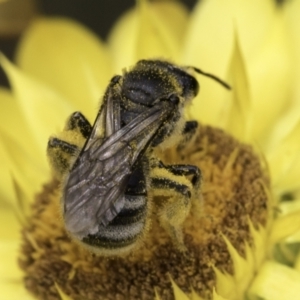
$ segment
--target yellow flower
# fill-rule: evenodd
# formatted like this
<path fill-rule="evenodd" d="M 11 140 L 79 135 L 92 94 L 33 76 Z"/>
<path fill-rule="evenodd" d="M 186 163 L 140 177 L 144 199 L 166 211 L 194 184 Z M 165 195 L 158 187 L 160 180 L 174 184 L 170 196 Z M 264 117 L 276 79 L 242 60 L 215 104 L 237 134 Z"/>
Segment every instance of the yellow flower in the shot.
<path fill-rule="evenodd" d="M 88 30 L 70 20 L 41 18 L 36 20 L 26 33 L 20 45 L 15 66 L 2 55 L 0 61 L 10 80 L 12 91 L 1 88 L 0 93 L 1 108 L 0 143 L 1 170 L 0 191 L 1 219 L 7 225 L 0 230 L 1 253 L 3 260 L 0 276 L 1 293 L 5 299 L 29 299 L 33 298 L 24 290 L 21 272 L 16 265 L 19 225 L 27 226 L 26 219 L 28 204 L 41 189 L 41 185 L 52 180 L 45 153 L 48 137 L 55 131 L 59 131 L 67 117 L 74 111 L 81 110 L 92 122 L 97 109 L 99 99 L 112 75 L 133 64 L 139 59 L 158 57 L 169 59 L 181 65 L 193 65 L 227 80 L 233 87 L 232 94 L 205 78 L 200 78 L 201 91 L 187 112 L 189 118 L 224 129 L 241 141 L 250 144 L 261 153 L 270 172 L 272 204 L 276 218 L 273 223 L 267 222 L 267 226 L 252 226 L 252 221 L 247 220 L 254 244 L 244 244 L 244 257 L 232 245 L 227 236 L 223 236 L 232 260 L 233 276 L 211 265 L 216 277 L 216 285 L 213 291 L 213 299 L 242 299 L 245 292 L 250 299 L 297 299 L 300 276 L 300 255 L 298 249 L 300 237 L 300 200 L 299 196 L 300 144 L 298 140 L 300 128 L 300 92 L 298 83 L 300 70 L 300 24 L 298 17 L 300 10 L 299 0 L 278 5 L 272 0 L 230 0 L 226 1 L 212 0 L 200 1 L 190 16 L 182 5 L 176 2 L 150 2 L 140 0 L 134 9 L 123 16 L 114 27 L 107 43 L 103 43 Z M 171 279 L 176 299 L 188 299 L 187 295 L 179 289 L 175 280 Z M 62 288 L 57 281 L 56 288 L 51 290 L 52 295 Z M 201 299 L 193 290 L 190 296 L 194 299 Z M 59 293 L 64 300 L 63 292 Z"/>

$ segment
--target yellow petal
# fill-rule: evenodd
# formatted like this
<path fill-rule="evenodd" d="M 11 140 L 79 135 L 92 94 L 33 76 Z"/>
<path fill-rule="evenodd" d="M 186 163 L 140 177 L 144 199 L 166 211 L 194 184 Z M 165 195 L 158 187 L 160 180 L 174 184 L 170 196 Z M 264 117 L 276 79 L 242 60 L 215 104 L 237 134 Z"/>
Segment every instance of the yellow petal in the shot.
<path fill-rule="evenodd" d="M 121 17 L 113 28 L 110 34 L 108 42 L 111 51 L 113 67 L 113 71 L 119 74 L 121 70 L 125 67 L 133 65 L 136 61 L 135 45 L 136 41 L 137 27 L 137 13 L 136 8 L 128 12 Z"/>
<path fill-rule="evenodd" d="M 16 99 L 14 98 L 12 93 L 7 89 L 0 87 L 0 120 L 1 118 L 0 127 L 0 131 L 7 136 L 9 135 L 11 139 L 15 140 L 19 144 L 23 146 L 31 144 L 32 151 L 35 151 L 34 146 L 36 145 L 32 145 L 33 140 L 32 134 L 29 129 L 26 123 L 24 118 L 21 113 L 20 108 Z"/>
<path fill-rule="evenodd" d="M 246 60 L 249 73 L 249 77 L 251 84 L 251 89 L 253 116 L 253 121 L 251 128 L 252 139 L 258 140 L 263 147 L 266 144 L 272 131 L 277 134 L 276 128 L 274 126 L 288 105 L 290 97 L 292 63 L 287 35 L 287 29 L 281 14 L 277 13 L 270 31 L 263 45 L 261 45 L 259 54 L 251 59 Z"/>
<path fill-rule="evenodd" d="M 39 160 L 38 153 L 35 157 L 35 147 L 29 143 L 26 148 L 5 136 L 1 138 L 0 153 L 2 153 L 0 160 L 1 162 L 1 191 L 0 193 L 4 200 L 11 204 L 17 209 L 19 205 L 18 201 L 22 199 L 27 201 L 32 200 L 34 195 L 40 190 L 42 184 L 46 182 L 49 178 L 50 173 L 45 154 L 43 160 Z M 18 191 L 16 191 L 16 183 L 18 186 Z"/>
<path fill-rule="evenodd" d="M 1 201 L 0 202 L 0 213 L 1 225 L 5 224 L 5 226 L 0 226 L 0 240 L 4 240 L 4 239 L 8 241 L 11 240 L 16 240 L 19 238 L 20 234 L 20 224 L 17 220 L 17 218 L 10 205 Z"/>
<path fill-rule="evenodd" d="M 40 191 L 41 185 L 50 179 L 50 172 L 49 167 L 46 160 L 46 154 L 44 154 L 44 160 L 42 161 L 35 157 L 36 152 L 31 152 L 30 146 L 29 144 L 27 148 L 23 148 L 12 140 L 8 138 L 3 137 L 4 144 L 8 154 L 10 164 L 9 169 L 9 176 L 13 179 L 18 183 L 21 193 L 23 193 L 24 198 L 28 200 L 33 200 L 35 194 Z M 46 142 L 45 145 L 46 148 Z"/>
<path fill-rule="evenodd" d="M 34 194 L 39 190 L 40 184 L 46 181 L 49 171 L 45 153 L 45 144 L 42 150 L 38 147 L 34 139 L 33 134 L 21 113 L 18 103 L 11 93 L 4 89 L 0 89 L 0 118 L 2 121 L 0 125 L 0 139 L 1 143 L 0 151 L 2 154 L 0 157 L 2 167 L 1 172 L 0 191 L 4 199 L 16 206 L 16 196 L 14 190 L 12 179 L 17 180 L 26 196 L 28 199 L 32 199 Z"/>
<path fill-rule="evenodd" d="M 291 61 L 287 38 L 287 32 L 282 13 L 276 9 L 276 3 L 272 0 L 261 1 L 257 0 L 250 1 L 244 0 L 232 0 L 227 2 L 227 5 L 231 7 L 232 13 L 232 19 L 235 25 L 240 47 L 240 51 L 243 55 L 249 83 L 249 90 L 251 97 L 251 118 L 253 121 L 247 129 L 246 134 L 250 136 L 253 141 L 259 141 L 263 147 L 270 132 L 282 111 L 286 107 L 291 78 Z M 234 89 L 236 84 L 233 84 Z"/>
<path fill-rule="evenodd" d="M 192 14 L 190 19 L 190 23 L 187 30 L 182 59 L 183 63 L 187 65 L 192 65 L 226 80 L 227 73 L 232 55 L 234 44 L 234 35 L 232 13 L 230 6 L 227 1 L 212 0 L 208 1 L 199 1 Z M 223 108 L 226 103 L 225 101 L 228 91 L 209 78 L 204 78 L 199 76 L 200 86 L 200 93 L 193 101 L 191 117 L 198 119 L 205 123 L 215 125 L 219 125 L 219 121 Z"/>
<path fill-rule="evenodd" d="M 12 179 L 11 168 L 11 159 L 4 146 L 4 142 L 1 135 L 0 136 L 0 162 L 1 166 L 0 179 L 0 200 L 8 202 L 12 201 L 15 197 L 15 193 Z"/>
<path fill-rule="evenodd" d="M 31 134 L 22 115 L 19 107 L 11 92 L 7 88 L 0 87 L 0 120 L 1 118 L 0 126 L 0 130 L 2 134 L 8 136 L 12 139 L 23 145 L 33 142 L 29 139 L 32 138 Z"/>
<path fill-rule="evenodd" d="M 292 201 L 284 201 L 279 204 L 279 210 L 281 215 L 286 215 L 290 213 L 295 212 L 300 210 L 300 198 L 297 198 Z M 299 197 L 299 195 L 296 196 Z"/>
<path fill-rule="evenodd" d="M 35 139 L 35 144 L 39 148 L 31 147 L 29 142 L 23 149 L 14 141 L 5 136 L 3 138 L 7 149 L 13 163 L 13 176 L 19 181 L 21 188 L 31 196 L 40 188 L 41 183 L 45 182 L 50 174 L 45 152 L 48 138 L 56 129 L 60 129 L 63 125 L 67 116 L 74 111 L 61 96 L 48 87 L 37 82 L 23 73 L 2 56 L 0 60 L 8 75 L 13 87 L 14 97 L 16 98 L 29 127 Z"/>
<path fill-rule="evenodd" d="M 285 243 L 285 241 L 281 242 L 280 242 L 277 244 L 275 246 L 272 250 L 272 257 L 279 263 L 290 266 L 294 265 L 296 261 L 298 252 L 299 252 L 298 248 L 300 247 L 296 246 L 298 245 Z"/>
<path fill-rule="evenodd" d="M 270 238 L 270 243 L 274 244 L 275 243 L 280 241 L 286 238 L 300 230 L 300 211 L 295 211 L 297 212 L 291 213 L 282 217 L 277 218 L 274 222 L 272 228 L 272 230 Z"/>
<path fill-rule="evenodd" d="M 175 298 L 175 300 L 189 300 L 189 298 L 177 285 L 170 276 L 170 278 L 174 294 Z"/>
<path fill-rule="evenodd" d="M 298 219 L 297 218 L 297 214 L 299 214 L 300 210 L 300 199 L 298 198 L 297 198 L 292 201 L 285 201 L 279 204 L 280 218 L 287 217 L 288 219 L 290 215 L 291 217 L 290 221 L 286 220 L 287 224 L 288 222 L 287 228 L 293 229 L 294 225 L 295 226 L 295 230 L 290 230 L 293 232 L 288 232 L 284 234 L 284 243 L 296 243 L 300 242 L 300 227 L 297 228 L 297 223 Z M 296 220 L 296 224 L 289 224 L 289 222 L 293 223 L 295 218 Z"/>
<path fill-rule="evenodd" d="M 35 298 L 29 294 L 29 292 L 25 289 L 22 277 L 23 275 L 17 264 L 17 256 L 19 245 L 19 241 L 10 241 L 0 240 L 0 253 L 1 257 L 0 274 L 0 288 L 1 292 L 0 299 L 5 300 L 11 299 L 34 300 Z"/>
<path fill-rule="evenodd" d="M 276 300 L 291 299 L 295 300 L 300 299 L 299 287 L 300 277 L 300 273 L 286 266 L 277 263 L 272 261 L 268 261 L 263 264 L 249 289 L 248 293 L 249 299 L 253 300 L 258 298 L 262 299 L 271 300 Z"/>
<path fill-rule="evenodd" d="M 300 274 L 300 254 L 299 252 L 296 260 L 295 263 L 294 267 Z"/>
<path fill-rule="evenodd" d="M 190 295 L 191 299 L 192 300 L 205 300 L 197 294 L 193 288 L 192 287 L 191 293 L 191 297 Z"/>
<path fill-rule="evenodd" d="M 293 68 L 292 69 L 294 72 L 293 76 L 292 83 L 293 84 L 290 97 L 292 98 L 292 104 L 290 111 L 291 115 L 289 117 L 289 123 L 294 126 L 295 122 L 291 122 L 291 118 L 295 116 L 297 121 L 299 120 L 300 104 L 300 87 L 299 83 L 300 73 L 300 34 L 299 36 L 300 28 L 300 21 L 299 17 L 300 9 L 300 1 L 286 1 L 283 6 L 285 15 L 285 21 L 288 27 L 287 32 L 289 39 L 289 43 L 291 46 L 292 51 L 291 54 L 291 59 L 293 63 Z"/>
<path fill-rule="evenodd" d="M 248 76 L 246 71 L 243 57 L 239 43 L 237 35 L 235 39 L 235 44 L 232 56 L 232 60 L 230 66 L 229 72 L 230 74 L 232 87 L 233 89 L 231 94 L 232 98 L 226 106 L 230 106 L 228 112 L 224 112 L 225 118 L 227 118 L 226 123 L 226 129 L 233 135 L 241 140 L 249 142 L 249 134 L 250 124 L 249 122 L 251 114 L 251 108 L 249 91 L 248 82 Z"/>
<path fill-rule="evenodd" d="M 234 275 L 233 275 L 236 285 L 236 289 L 237 299 L 243 298 L 242 297 L 245 290 L 248 286 L 254 274 L 254 266 L 253 261 L 248 262 L 247 258 L 247 256 L 245 260 L 236 250 L 230 242 L 224 235 L 223 237 L 233 262 Z"/>
<path fill-rule="evenodd" d="M 154 288 L 155 294 L 155 300 L 161 300 L 161 298 L 160 298 L 156 288 Z"/>
<path fill-rule="evenodd" d="M 267 238 L 267 228 L 266 228 L 262 226 L 258 226 L 258 229 L 254 228 L 254 227 L 251 221 L 249 219 L 249 225 L 250 231 L 254 241 L 255 241 L 255 246 L 253 249 L 253 261 L 255 265 L 255 270 L 258 270 L 265 259 L 266 252 L 268 239 Z"/>
<path fill-rule="evenodd" d="M 283 192 L 287 191 L 295 185 L 294 188 L 299 188 L 298 171 L 300 169 L 294 168 L 299 166 L 298 161 L 299 161 L 300 149 L 299 137 L 300 135 L 300 119 L 295 127 L 281 140 L 277 144 L 273 144 L 270 148 L 266 154 L 270 169 L 271 176 L 273 185 L 277 192 Z M 290 173 L 293 168 L 294 173 Z"/>
<path fill-rule="evenodd" d="M 291 191 L 298 190 L 300 187 L 299 177 L 300 163 L 300 149 L 299 151 L 293 158 L 291 154 L 291 158 L 290 163 L 288 166 L 290 167 L 286 170 L 285 174 L 280 174 L 282 175 L 280 178 L 278 183 L 281 190 L 287 191 Z M 292 149 L 293 145 L 291 145 Z"/>
<path fill-rule="evenodd" d="M 300 241 L 300 228 L 298 228 L 297 231 L 292 234 L 285 239 L 284 242 L 287 244 L 292 244 L 299 243 Z"/>
<path fill-rule="evenodd" d="M 237 299 L 237 295 L 236 284 L 235 280 L 231 274 L 221 272 L 220 270 L 213 266 L 213 269 L 215 273 L 216 277 L 216 289 L 220 295 L 221 295 L 229 299 Z"/>
<path fill-rule="evenodd" d="M 215 289 L 213 289 L 213 300 L 227 300 L 227 299 L 221 296 L 217 293 Z"/>
<path fill-rule="evenodd" d="M 59 94 L 48 86 L 41 83 L 28 76 L 12 64 L 3 56 L 1 56 L 0 61 L 6 72 L 12 85 L 14 96 L 17 100 L 22 112 L 40 150 L 40 153 L 44 153 L 49 135 L 54 131 L 62 128 L 66 119 L 75 109 Z M 46 166 L 46 158 L 44 162 Z"/>
<path fill-rule="evenodd" d="M 152 58 L 161 57 L 176 60 L 178 57 L 187 20 L 187 11 L 178 1 L 158 2 L 151 2 L 140 0 L 135 9 L 129 11 L 120 19 L 111 32 L 109 39 L 109 44 L 113 57 L 114 64 L 113 69 L 118 72 L 125 67 L 132 65 L 139 59 L 146 58 Z"/>
<path fill-rule="evenodd" d="M 138 20 L 138 27 L 136 49 L 137 59 L 151 58 L 156 57 L 165 57 L 172 60 L 178 60 L 179 54 L 180 45 L 180 41 L 173 32 L 176 32 L 172 26 L 171 26 L 162 20 L 170 15 L 167 12 L 165 15 L 157 13 L 155 9 L 151 9 L 150 3 L 144 0 L 139 0 L 138 5 L 139 5 Z"/>
<path fill-rule="evenodd" d="M 169 34 L 171 34 L 174 40 L 180 43 L 185 35 L 189 16 L 188 11 L 185 6 L 181 2 L 177 1 L 157 1 L 152 4 L 153 9 L 159 20 L 159 22 L 163 22 L 169 30 Z M 181 44 L 178 45 L 181 46 Z"/>
<path fill-rule="evenodd" d="M 81 111 L 90 118 L 93 119 L 100 98 L 111 76 L 110 58 L 104 46 L 97 37 L 85 28 L 73 21 L 60 18 L 42 18 L 35 21 L 26 33 L 21 43 L 17 56 L 17 63 L 22 69 L 55 89 L 66 99 L 72 102 L 76 109 Z"/>
<path fill-rule="evenodd" d="M 276 16 L 276 6 L 274 0 L 264 0 L 266 1 L 254 0 L 250 1 L 244 0 L 231 0 L 226 3 L 227 6 L 231 6 L 233 18 L 238 31 L 238 35 L 242 51 L 244 54 L 247 61 L 252 59 L 260 55 L 261 48 L 264 44 L 267 37 L 268 37 L 273 26 L 274 20 Z"/>
<path fill-rule="evenodd" d="M 61 300 L 72 300 L 71 298 L 64 293 L 58 285 L 59 284 L 55 283 L 55 286 L 58 291 L 59 294 L 61 298 Z"/>

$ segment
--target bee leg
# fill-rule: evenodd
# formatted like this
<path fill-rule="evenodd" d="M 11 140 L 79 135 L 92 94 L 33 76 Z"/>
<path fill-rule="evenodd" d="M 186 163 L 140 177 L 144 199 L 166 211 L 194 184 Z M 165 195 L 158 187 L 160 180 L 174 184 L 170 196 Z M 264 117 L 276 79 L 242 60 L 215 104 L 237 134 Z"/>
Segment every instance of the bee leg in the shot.
<path fill-rule="evenodd" d="M 47 148 L 47 152 L 52 168 L 54 171 L 55 175 L 59 178 L 61 178 L 66 172 L 70 170 L 72 162 L 79 152 L 79 148 L 75 145 L 69 143 L 57 138 L 53 137 L 51 137 L 48 142 Z"/>
<path fill-rule="evenodd" d="M 179 151 L 185 148 L 186 144 L 192 139 L 195 134 L 198 127 L 198 122 L 196 121 L 187 121 L 185 124 L 184 128 L 182 132 L 182 138 L 177 148 Z"/>
<path fill-rule="evenodd" d="M 89 137 L 92 131 L 92 127 L 88 120 L 84 117 L 84 115 L 79 112 L 74 112 L 69 118 L 65 127 L 65 130 L 70 131 L 68 130 L 73 130 L 78 132 L 86 139 Z"/>
<path fill-rule="evenodd" d="M 160 160 L 159 165 L 160 166 L 158 167 L 167 169 L 170 172 L 175 175 L 184 176 L 192 176 L 191 182 L 194 188 L 195 189 L 199 189 L 201 180 L 201 171 L 197 166 L 191 165 L 186 165 L 182 164 L 178 165 L 164 165 Z"/>
<path fill-rule="evenodd" d="M 183 252 L 187 251 L 183 241 L 182 224 L 186 218 L 190 210 L 191 202 L 191 196 L 190 187 L 174 180 L 174 175 L 170 174 L 172 179 L 168 178 L 156 177 L 152 178 L 151 184 L 153 188 L 154 196 L 164 196 L 169 197 L 168 201 L 162 204 L 159 210 L 159 219 L 161 224 L 166 230 L 169 234 L 174 243 L 177 247 L 179 251 Z"/>
<path fill-rule="evenodd" d="M 185 124 L 183 131 L 183 135 L 193 135 L 195 132 L 198 126 L 198 122 L 194 120 L 192 121 L 187 121 Z"/>

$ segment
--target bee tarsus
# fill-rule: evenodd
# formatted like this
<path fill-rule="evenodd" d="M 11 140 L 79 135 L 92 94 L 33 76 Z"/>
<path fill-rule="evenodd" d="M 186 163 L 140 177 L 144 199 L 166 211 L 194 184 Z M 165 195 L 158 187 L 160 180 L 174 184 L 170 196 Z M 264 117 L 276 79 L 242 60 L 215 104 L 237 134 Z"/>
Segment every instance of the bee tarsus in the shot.
<path fill-rule="evenodd" d="M 87 139 L 91 133 L 92 129 L 92 127 L 87 119 L 79 112 L 74 112 L 70 117 L 66 125 L 65 131 L 66 130 L 78 130 L 81 134 L 83 137 Z"/>

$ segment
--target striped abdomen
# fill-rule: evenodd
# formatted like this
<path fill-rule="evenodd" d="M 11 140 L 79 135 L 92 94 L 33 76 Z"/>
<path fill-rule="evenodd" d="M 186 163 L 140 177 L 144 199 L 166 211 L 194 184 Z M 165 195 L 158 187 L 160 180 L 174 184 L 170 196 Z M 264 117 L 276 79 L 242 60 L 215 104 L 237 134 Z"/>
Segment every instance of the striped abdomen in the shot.
<path fill-rule="evenodd" d="M 82 239 L 82 242 L 98 248 L 100 252 L 102 250 L 100 249 L 115 250 L 113 249 L 122 251 L 121 247 L 122 248 L 127 248 L 131 245 L 134 244 L 141 235 L 145 227 L 147 210 L 147 199 L 146 195 L 131 195 L 125 194 L 125 204 L 123 208 L 120 212 L 107 226 L 99 225 L 99 231 L 94 235 L 90 235 Z"/>

